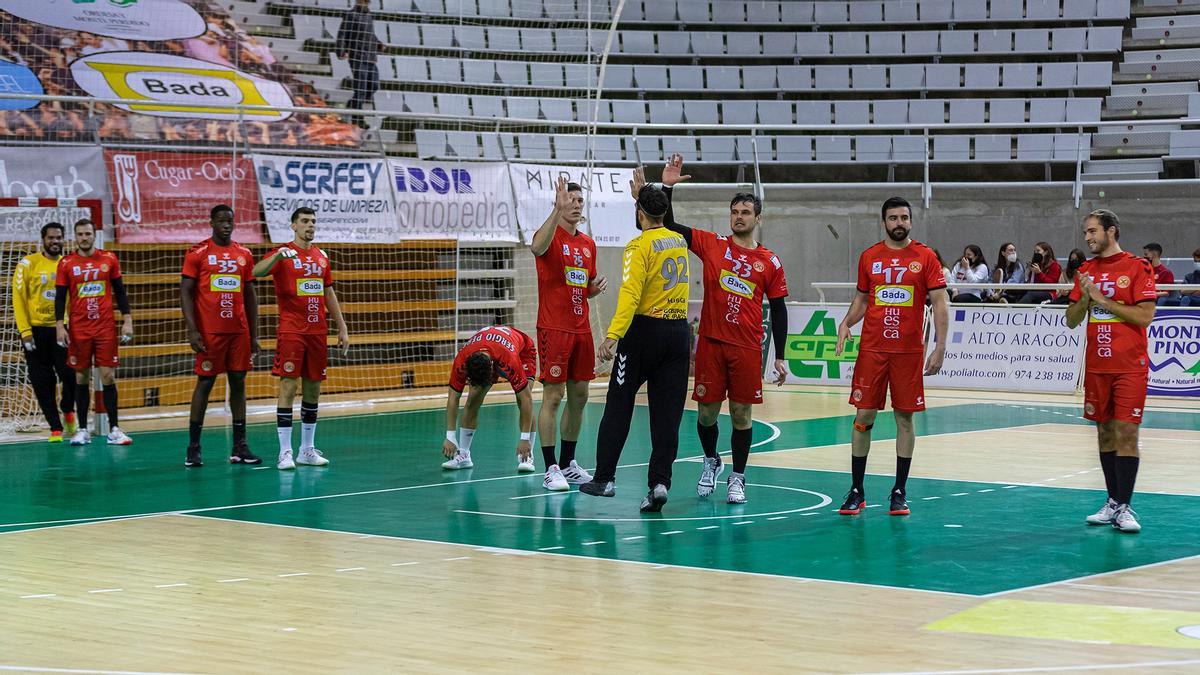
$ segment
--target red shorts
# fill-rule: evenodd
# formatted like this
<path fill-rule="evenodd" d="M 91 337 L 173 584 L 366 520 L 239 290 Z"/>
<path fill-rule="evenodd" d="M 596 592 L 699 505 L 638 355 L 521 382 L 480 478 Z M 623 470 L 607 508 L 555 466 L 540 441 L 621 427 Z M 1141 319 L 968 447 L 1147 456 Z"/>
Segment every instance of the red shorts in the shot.
<path fill-rule="evenodd" d="M 115 332 L 106 335 L 90 336 L 69 335 L 67 363 L 77 372 L 87 371 L 93 364 L 98 367 L 115 367 L 119 365 L 118 350 L 118 340 Z"/>
<path fill-rule="evenodd" d="M 759 404 L 763 402 L 762 391 L 762 349 L 753 349 L 716 340 L 703 336 L 698 336 L 695 358 L 695 384 L 692 399 L 701 403 L 714 403 L 724 401 L 727 397 L 734 402 L 746 404 Z"/>
<path fill-rule="evenodd" d="M 860 351 L 856 360 L 849 403 L 860 409 L 884 410 L 886 395 L 890 388 L 892 408 L 902 412 L 919 412 L 925 410 L 923 383 L 923 353 L 892 353 Z"/>
<path fill-rule="evenodd" d="M 213 376 L 230 371 L 238 372 L 252 369 L 250 337 L 248 333 L 227 333 L 225 334 L 202 334 L 206 350 L 195 355 L 195 374 L 201 376 Z"/>
<path fill-rule="evenodd" d="M 595 379 L 595 349 L 591 333 L 574 333 L 557 330 L 539 328 L 537 332 L 538 346 L 541 368 L 541 382 L 546 383 L 562 383 L 568 381 L 590 381 Z"/>
<path fill-rule="evenodd" d="M 325 334 L 307 334 L 285 333 L 278 336 L 272 372 L 275 376 L 289 378 L 301 377 L 310 381 L 325 381 L 328 351 Z"/>
<path fill-rule="evenodd" d="M 1100 423 L 1115 419 L 1134 424 L 1141 424 L 1147 394 L 1148 380 L 1148 371 L 1119 373 L 1094 373 L 1085 371 L 1084 380 L 1085 418 Z"/>

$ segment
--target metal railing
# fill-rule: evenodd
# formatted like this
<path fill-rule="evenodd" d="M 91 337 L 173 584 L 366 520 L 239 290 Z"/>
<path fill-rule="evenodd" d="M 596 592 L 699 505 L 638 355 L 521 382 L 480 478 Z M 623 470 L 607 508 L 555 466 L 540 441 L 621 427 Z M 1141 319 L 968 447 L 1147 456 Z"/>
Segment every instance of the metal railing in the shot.
<path fill-rule="evenodd" d="M 1068 292 L 1073 289 L 1073 284 L 1061 283 L 998 284 L 992 281 L 991 283 L 950 283 L 946 287 L 955 290 L 981 290 L 985 291 L 1002 290 L 1045 291 Z M 825 305 L 827 302 L 825 290 L 844 290 L 857 291 L 857 282 L 814 282 L 810 284 L 818 292 L 820 304 Z M 1200 290 L 1200 284 L 1164 284 L 1156 286 L 1159 291 L 1166 291 L 1196 292 Z M 1004 303 L 1011 306 L 1034 306 L 1032 305 L 1016 305 L 1016 303 Z"/>

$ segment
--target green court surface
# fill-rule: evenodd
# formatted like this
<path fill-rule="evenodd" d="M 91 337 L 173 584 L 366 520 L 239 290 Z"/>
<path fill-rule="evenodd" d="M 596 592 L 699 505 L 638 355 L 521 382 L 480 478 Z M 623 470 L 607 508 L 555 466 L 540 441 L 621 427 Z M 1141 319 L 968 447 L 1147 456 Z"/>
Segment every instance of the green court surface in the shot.
<path fill-rule="evenodd" d="M 227 436 L 224 427 L 205 432 L 205 467 L 191 470 L 182 467 L 186 431 L 142 432 L 129 447 L 109 447 L 98 441 L 85 449 L 39 442 L 0 446 L 0 532 L 171 511 L 227 519 L 522 550 L 977 595 L 988 594 L 1200 554 L 1200 519 L 1178 516 L 1200 510 L 1200 496 L 1139 493 L 1136 504 L 1145 529 L 1137 536 L 1121 535 L 1106 527 L 1088 528 L 1080 524 L 1103 500 L 1101 491 L 915 478 L 907 486 L 913 516 L 890 517 L 880 503 L 892 484 L 889 476 L 868 476 L 865 489 L 873 507 L 854 518 L 835 514 L 848 485 L 848 475 L 838 472 L 750 467 L 748 505 L 725 505 L 723 485 L 706 501 L 695 496 L 698 461 L 677 462 L 671 499 L 661 514 L 640 514 L 636 508 L 645 491 L 646 410 L 639 407 L 617 479 L 616 499 L 593 498 L 575 492 L 551 494 L 541 489 L 542 474 L 515 474 L 516 407 L 504 404 L 485 406 L 473 449 L 475 469 L 450 473 L 440 469 L 444 413 L 440 410 L 330 418 L 319 423 L 318 442 L 332 462 L 329 467 L 276 472 L 274 425 L 251 426 L 250 445 L 268 461 L 264 469 L 226 464 Z M 1073 409 L 1058 406 L 971 404 L 930 409 L 918 418 L 919 434 L 930 435 L 1047 423 L 1084 424 Z M 755 453 L 849 443 L 850 415 L 756 426 L 755 438 L 761 442 Z M 1149 411 L 1144 424 L 1147 428 L 1198 429 L 1196 414 Z M 590 404 L 578 454 L 590 466 L 602 403 Z M 680 458 L 698 457 L 694 413 L 688 412 L 682 426 Z M 889 413 L 880 415 L 874 438 L 891 438 L 895 430 Z M 722 444 L 728 444 L 727 418 L 722 419 Z M 913 473 L 920 473 L 920 439 Z M 1081 470 L 1095 459 L 1080 456 Z"/>

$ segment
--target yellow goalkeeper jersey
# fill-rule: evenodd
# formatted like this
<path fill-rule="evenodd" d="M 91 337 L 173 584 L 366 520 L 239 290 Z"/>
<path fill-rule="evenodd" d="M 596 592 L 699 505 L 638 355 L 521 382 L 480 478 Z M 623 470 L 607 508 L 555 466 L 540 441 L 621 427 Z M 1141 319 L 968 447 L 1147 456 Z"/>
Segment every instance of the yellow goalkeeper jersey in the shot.
<path fill-rule="evenodd" d="M 662 226 L 644 231 L 625 246 L 623 258 L 622 284 L 619 293 L 616 310 L 607 332 L 607 337 L 617 340 L 625 336 L 635 314 L 664 319 L 686 319 L 689 299 L 689 264 L 687 243 L 682 236 Z"/>
<path fill-rule="evenodd" d="M 32 334 L 32 327 L 51 327 L 55 325 L 54 309 L 56 278 L 58 259 L 50 259 L 40 251 L 24 257 L 17 265 L 12 278 L 12 293 L 14 314 L 18 330 L 23 338 Z"/>

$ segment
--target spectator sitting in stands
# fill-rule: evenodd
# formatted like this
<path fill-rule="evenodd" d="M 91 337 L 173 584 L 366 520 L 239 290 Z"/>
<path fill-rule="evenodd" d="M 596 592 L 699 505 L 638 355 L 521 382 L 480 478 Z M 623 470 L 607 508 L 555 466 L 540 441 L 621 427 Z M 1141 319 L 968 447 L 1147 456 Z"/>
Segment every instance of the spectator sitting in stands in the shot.
<path fill-rule="evenodd" d="M 1031 260 L 1028 283 L 1051 284 L 1059 283 L 1062 272 L 1061 265 L 1057 260 L 1051 246 L 1045 242 L 1038 242 L 1034 248 L 1034 254 Z M 1051 301 L 1059 294 L 1055 291 L 1031 290 L 1024 293 L 1017 303 L 1022 304 L 1039 304 Z"/>
<path fill-rule="evenodd" d="M 962 256 L 951 271 L 953 282 L 969 284 L 976 284 L 988 282 L 989 270 L 984 259 L 981 248 L 977 245 L 971 244 L 965 248 Z M 979 303 L 983 301 L 984 290 L 980 289 L 956 289 L 951 301 L 955 303 Z"/>
<path fill-rule="evenodd" d="M 1183 283 L 1191 285 L 1200 285 L 1200 248 L 1198 248 L 1192 253 L 1194 270 L 1185 275 Z M 1195 291 L 1183 291 L 1181 295 L 1180 306 L 1200 307 L 1200 290 Z"/>
<path fill-rule="evenodd" d="M 1158 286 L 1175 283 L 1174 273 L 1161 262 L 1163 249 L 1160 243 L 1150 242 L 1143 247 L 1144 256 L 1151 264 L 1155 273 L 1155 281 Z M 1160 306 L 1180 306 L 1180 300 L 1178 291 L 1159 290 L 1156 304 Z"/>
<path fill-rule="evenodd" d="M 992 274 L 992 280 L 998 284 L 1019 284 L 1024 283 L 1027 276 L 1027 272 L 1024 265 L 1020 260 L 1014 243 L 1004 243 L 1000 248 L 998 258 Z M 989 294 L 989 301 L 1005 303 L 1015 302 L 1023 295 L 1024 291 L 1018 290 L 1005 290 L 1001 288 L 995 288 Z"/>
<path fill-rule="evenodd" d="M 935 248 L 931 248 L 942 270 L 944 279 L 948 282 L 952 279 L 951 272 L 947 267 L 939 251 Z M 952 294 L 948 286 L 944 291 L 947 295 L 949 300 Z M 926 304 L 930 306 L 932 301 L 928 296 L 926 299 Z"/>
<path fill-rule="evenodd" d="M 1059 279 L 1059 283 L 1069 284 L 1074 282 L 1074 278 L 1080 267 L 1087 258 L 1085 253 L 1081 250 L 1077 248 L 1071 251 L 1067 260 L 1067 265 Z M 1050 303 L 1065 305 L 1069 304 L 1069 300 L 1066 294 L 1060 294 Z"/>

